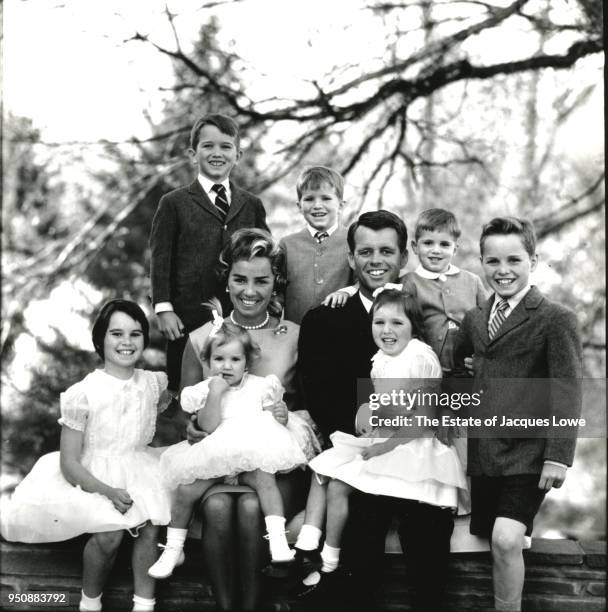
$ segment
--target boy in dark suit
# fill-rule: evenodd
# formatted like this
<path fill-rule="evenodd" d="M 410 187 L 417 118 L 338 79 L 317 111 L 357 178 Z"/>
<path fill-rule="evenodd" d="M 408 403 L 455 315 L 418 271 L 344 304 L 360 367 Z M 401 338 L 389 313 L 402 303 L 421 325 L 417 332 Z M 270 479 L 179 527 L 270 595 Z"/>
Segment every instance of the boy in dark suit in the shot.
<path fill-rule="evenodd" d="M 501 419 L 519 415 L 523 406 L 535 409 L 530 417 L 555 415 L 577 417 L 580 411 L 580 387 L 582 352 L 575 313 L 559 304 L 551 302 L 529 283 L 530 274 L 537 266 L 535 230 L 529 221 L 515 218 L 495 218 L 483 227 L 480 242 L 481 260 L 486 280 L 494 294 L 487 302 L 466 314 L 456 341 L 456 362 L 472 355 L 476 390 L 482 392 L 482 408 Z M 564 481 L 567 467 L 572 464 L 576 437 L 488 438 L 470 436 L 468 443 L 468 472 L 471 477 L 472 514 L 471 533 L 491 538 L 495 604 L 495 610 L 520 611 L 524 576 L 523 548 L 525 535 L 531 536 L 533 520 L 547 492 L 553 487 L 560 487 Z M 546 379 L 524 383 L 515 379 Z"/>
<path fill-rule="evenodd" d="M 229 117 L 219 114 L 211 114 L 198 119 L 191 131 L 188 153 L 194 165 L 198 166 L 198 176 L 191 184 L 172 191 L 162 197 L 152 223 L 150 238 L 152 299 L 162 333 L 167 339 L 167 370 L 170 390 L 178 391 L 182 356 L 188 333 L 210 320 L 210 313 L 201 305 L 214 295 L 219 295 L 215 269 L 222 246 L 236 229 L 255 227 L 267 230 L 265 210 L 260 199 L 237 186 L 228 177 L 242 155 L 237 124 Z"/>

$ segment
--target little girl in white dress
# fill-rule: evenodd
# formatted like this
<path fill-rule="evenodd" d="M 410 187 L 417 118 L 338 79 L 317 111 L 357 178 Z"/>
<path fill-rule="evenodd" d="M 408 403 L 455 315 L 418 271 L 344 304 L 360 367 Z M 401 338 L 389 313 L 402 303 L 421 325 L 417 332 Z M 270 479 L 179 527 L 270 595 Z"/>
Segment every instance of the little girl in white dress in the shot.
<path fill-rule="evenodd" d="M 454 448 L 441 443 L 430 428 L 417 426 L 414 415 L 434 417 L 435 408 L 425 411 L 419 404 L 410 413 L 403 404 L 389 407 L 388 412 L 370 410 L 364 419 L 358 418 L 358 430 L 367 435 L 357 437 L 337 431 L 330 436 L 333 446 L 310 461 L 309 466 L 314 472 L 304 520 L 296 545 L 304 569 L 312 568 L 315 555 L 310 553 L 318 548 L 325 514 L 327 518 L 325 544 L 321 554 L 321 575 L 334 571 L 338 565 L 342 532 L 348 517 L 348 498 L 353 489 L 372 494 L 415 500 L 431 505 L 465 510 L 468 503 L 468 489 L 465 474 Z M 422 320 L 415 296 L 395 289 L 386 289 L 378 291 L 372 307 L 372 335 L 379 350 L 372 359 L 371 376 L 376 394 L 400 391 L 416 395 L 417 390 L 434 391 L 432 381 L 441 379 L 442 371 L 438 358 L 428 345 L 413 337 L 422 333 Z M 373 414 L 380 418 L 405 417 L 411 419 L 406 426 L 375 426 L 378 421 L 369 417 Z M 302 594 L 319 579 L 318 575 L 305 578 L 304 585 L 297 594 Z M 331 487 L 331 495 L 327 497 L 327 486 Z"/>
<path fill-rule="evenodd" d="M 148 342 L 149 330 L 145 314 L 137 304 L 124 300 L 114 300 L 104 305 L 95 322 L 92 333 L 94 348 L 104 361 L 104 368 L 93 372 L 61 394 L 60 401 L 62 428 L 60 450 L 41 457 L 31 471 L 16 489 L 2 517 L 2 534 L 7 540 L 38 543 L 66 540 L 85 533 L 94 533 L 85 546 L 83 557 L 83 585 L 80 610 L 101 610 L 101 596 L 104 582 L 125 530 L 134 537 L 132 564 L 136 583 L 133 611 L 153 610 L 154 582 L 146 573 L 157 554 L 157 525 L 166 525 L 170 518 L 170 502 L 168 492 L 161 486 L 159 460 L 148 446 L 154 435 L 157 413 L 167 406 L 171 398 L 166 390 L 167 378 L 164 373 L 144 371 L 134 367 Z"/>
<path fill-rule="evenodd" d="M 159 560 L 148 571 L 155 579 L 168 577 L 176 566 L 184 562 L 183 547 L 195 502 L 216 482 L 237 475 L 239 482 L 250 486 L 257 492 L 264 515 L 273 563 L 286 563 L 292 561 L 295 553 L 289 548 L 285 535 L 285 519 L 282 499 L 275 480 L 275 473 L 289 470 L 306 463 L 306 458 L 297 440 L 288 427 L 277 422 L 269 408 L 282 399 L 283 387 L 276 376 L 259 377 L 248 373 L 247 367 L 258 355 L 259 351 L 246 330 L 225 321 L 214 310 L 214 326 L 203 349 L 203 359 L 208 364 L 211 377 L 193 386 L 184 388 L 181 397 L 182 408 L 187 412 L 196 413 L 199 426 L 210 435 L 192 445 L 185 441 L 170 447 L 161 455 L 161 470 L 164 483 L 174 491 L 171 513 L 171 521 L 167 531 L 167 543 Z"/>

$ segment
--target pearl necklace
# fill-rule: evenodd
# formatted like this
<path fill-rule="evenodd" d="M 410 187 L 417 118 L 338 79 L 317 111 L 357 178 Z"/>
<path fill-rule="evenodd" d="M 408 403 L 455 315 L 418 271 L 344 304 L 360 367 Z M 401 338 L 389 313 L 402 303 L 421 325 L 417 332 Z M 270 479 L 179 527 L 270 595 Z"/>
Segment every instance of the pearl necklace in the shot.
<path fill-rule="evenodd" d="M 233 315 L 234 310 L 230 314 L 230 319 L 232 323 L 246 330 L 256 330 L 260 329 L 264 327 L 268 324 L 270 317 L 269 313 L 270 312 L 266 311 L 266 315 L 264 321 L 257 325 L 245 325 L 236 321 Z"/>

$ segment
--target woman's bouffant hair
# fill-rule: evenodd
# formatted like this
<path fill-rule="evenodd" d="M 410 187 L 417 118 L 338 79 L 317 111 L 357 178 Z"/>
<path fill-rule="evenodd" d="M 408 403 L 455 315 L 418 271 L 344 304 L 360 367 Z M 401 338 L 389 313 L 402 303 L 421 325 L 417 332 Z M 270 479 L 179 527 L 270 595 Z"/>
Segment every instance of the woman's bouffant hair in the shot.
<path fill-rule="evenodd" d="M 234 263 L 241 261 L 250 261 L 255 258 L 265 258 L 269 260 L 274 278 L 274 292 L 281 294 L 285 291 L 286 284 L 285 257 L 277 242 L 264 230 L 251 228 L 253 229 L 241 229 L 234 232 L 228 242 L 223 248 L 219 257 L 218 272 L 219 277 L 223 284 L 226 284 L 231 269 Z M 269 304 L 268 311 L 273 316 L 281 316 L 282 307 L 279 301 L 273 296 Z"/>
<path fill-rule="evenodd" d="M 254 361 L 259 358 L 261 352 L 259 346 L 253 340 L 247 330 L 229 321 L 223 321 L 219 327 L 214 326 L 204 345 L 201 356 L 205 363 L 209 364 L 212 352 L 214 348 L 228 344 L 233 341 L 237 341 L 242 344 L 245 355 L 248 369 Z M 213 298 L 203 305 L 217 312 L 218 317 L 222 317 L 222 309 L 221 304 L 217 298 Z"/>
<path fill-rule="evenodd" d="M 402 290 L 394 289 L 386 289 L 379 293 L 374 300 L 371 309 L 371 316 L 373 317 L 378 309 L 389 304 L 396 304 L 401 308 L 411 323 L 412 329 L 412 337 L 425 342 L 427 341 L 424 328 L 422 311 L 418 299 L 416 288 L 413 284 L 406 284 Z"/>
<path fill-rule="evenodd" d="M 95 350 L 100 357 L 104 360 L 104 339 L 108 329 L 111 316 L 116 312 L 122 312 L 126 314 L 136 321 L 140 323 L 144 339 L 144 347 L 147 347 L 149 340 L 149 324 L 146 316 L 143 310 L 134 302 L 122 299 L 114 299 L 104 304 L 97 315 L 92 328 L 92 339 Z"/>

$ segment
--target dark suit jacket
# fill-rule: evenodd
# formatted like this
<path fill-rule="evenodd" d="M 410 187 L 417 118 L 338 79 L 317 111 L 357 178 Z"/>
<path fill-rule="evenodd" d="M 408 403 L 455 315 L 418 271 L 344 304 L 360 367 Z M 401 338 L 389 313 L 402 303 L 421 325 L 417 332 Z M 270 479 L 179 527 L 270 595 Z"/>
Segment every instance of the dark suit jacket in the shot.
<path fill-rule="evenodd" d="M 359 405 L 357 395 L 357 379 L 365 379 L 363 392 L 368 394 L 372 389 L 369 382 L 372 356 L 378 350 L 372 339 L 370 318 L 357 294 L 350 299 L 343 308 L 334 309 L 322 306 L 310 310 L 302 320 L 299 338 L 297 368 L 303 400 L 306 408 L 318 426 L 327 442 L 330 434 L 338 430 L 355 434 L 355 416 Z"/>
<path fill-rule="evenodd" d="M 197 179 L 188 186 L 176 189 L 162 197 L 153 220 L 150 238 L 152 299 L 153 303 L 171 302 L 175 311 L 189 331 L 202 325 L 210 316 L 206 309 L 201 307 L 201 303 L 216 295 L 220 289 L 216 276 L 216 266 L 221 249 L 232 233 L 238 229 L 255 227 L 268 230 L 265 211 L 260 199 L 230 182 L 231 198 L 230 208 L 224 223 L 219 213 L 202 188 Z"/>
<path fill-rule="evenodd" d="M 533 417 L 575 417 L 580 414 L 581 402 L 580 383 L 582 367 L 582 351 L 576 316 L 572 311 L 546 298 L 533 286 L 499 329 L 491 341 L 488 337 L 488 320 L 494 298 L 490 298 L 486 303 L 467 312 L 456 339 L 455 356 L 458 364 L 467 356 L 474 355 L 475 392 L 483 390 L 481 411 L 508 416 L 521 413 L 522 406 L 534 407 Z M 572 465 L 576 438 L 474 438 L 471 431 L 468 444 L 468 470 L 470 475 L 502 476 L 507 475 L 540 473 L 545 459 Z M 533 381 L 528 385 L 506 379 L 550 379 L 545 381 Z"/>

